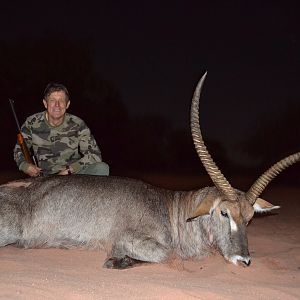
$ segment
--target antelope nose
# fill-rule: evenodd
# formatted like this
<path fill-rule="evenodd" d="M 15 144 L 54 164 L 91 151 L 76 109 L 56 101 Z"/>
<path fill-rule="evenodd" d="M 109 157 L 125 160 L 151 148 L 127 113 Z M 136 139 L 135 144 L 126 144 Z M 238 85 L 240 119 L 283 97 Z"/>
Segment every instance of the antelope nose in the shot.
<path fill-rule="evenodd" d="M 248 267 L 249 265 L 250 267 L 251 261 L 251 257 L 249 256 L 238 256 L 236 259 L 235 265 L 236 264 L 240 264 L 240 265 L 244 264 L 243 265 Z"/>
<path fill-rule="evenodd" d="M 249 258 L 245 259 L 243 261 L 246 266 L 250 266 L 251 262 L 251 259 Z"/>

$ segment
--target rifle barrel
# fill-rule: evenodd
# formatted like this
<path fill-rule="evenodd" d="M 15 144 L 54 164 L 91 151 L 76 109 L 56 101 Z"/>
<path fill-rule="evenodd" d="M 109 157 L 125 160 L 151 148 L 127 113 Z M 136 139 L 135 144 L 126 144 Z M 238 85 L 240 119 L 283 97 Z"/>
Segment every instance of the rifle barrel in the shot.
<path fill-rule="evenodd" d="M 13 114 L 17 125 L 17 127 L 19 131 L 20 133 L 21 131 L 20 125 L 14 108 L 14 100 L 10 99 L 9 100 Z"/>

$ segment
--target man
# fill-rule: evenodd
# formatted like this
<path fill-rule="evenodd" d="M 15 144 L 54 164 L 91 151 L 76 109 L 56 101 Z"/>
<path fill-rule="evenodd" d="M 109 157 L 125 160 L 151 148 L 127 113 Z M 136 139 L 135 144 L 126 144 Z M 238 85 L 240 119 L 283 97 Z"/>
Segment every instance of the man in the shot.
<path fill-rule="evenodd" d="M 49 83 L 44 92 L 43 104 L 47 110 L 37 113 L 27 118 L 21 129 L 24 138 L 28 148 L 32 147 L 35 155 L 38 161 L 38 167 L 25 161 L 23 154 L 19 145 L 17 143 L 14 149 L 14 158 L 20 170 L 32 177 L 38 176 L 42 173 L 44 175 L 58 174 L 59 175 L 79 174 L 102 175 L 109 175 L 109 166 L 102 161 L 100 149 L 86 124 L 79 118 L 66 112 L 70 105 L 69 93 L 67 89 L 64 85 L 55 83 Z"/>

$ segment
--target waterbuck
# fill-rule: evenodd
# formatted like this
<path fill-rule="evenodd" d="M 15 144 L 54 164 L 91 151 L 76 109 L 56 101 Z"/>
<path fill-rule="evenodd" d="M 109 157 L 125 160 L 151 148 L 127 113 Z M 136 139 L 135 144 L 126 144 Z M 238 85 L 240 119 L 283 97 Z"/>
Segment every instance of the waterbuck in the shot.
<path fill-rule="evenodd" d="M 175 254 L 184 259 L 191 258 L 200 258 L 217 251 L 227 260 L 235 264 L 242 263 L 249 266 L 251 260 L 249 255 L 246 229 L 248 222 L 252 219 L 254 212 L 264 212 L 279 208 L 259 198 L 268 183 L 280 172 L 300 159 L 300 152 L 281 160 L 260 176 L 246 193 L 237 190 L 232 187 L 218 168 L 205 147 L 200 130 L 198 113 L 200 93 L 206 76 L 206 73 L 198 83 L 192 99 L 191 114 L 191 131 L 197 153 L 215 186 L 192 191 L 173 191 L 156 187 L 138 180 L 116 177 L 86 176 L 55 176 L 21 180 L 7 183 L 0 187 L 0 246 L 12 244 L 25 248 L 48 247 L 106 249 L 109 257 L 103 265 L 108 268 L 124 269 L 140 263 L 162 263 Z"/>

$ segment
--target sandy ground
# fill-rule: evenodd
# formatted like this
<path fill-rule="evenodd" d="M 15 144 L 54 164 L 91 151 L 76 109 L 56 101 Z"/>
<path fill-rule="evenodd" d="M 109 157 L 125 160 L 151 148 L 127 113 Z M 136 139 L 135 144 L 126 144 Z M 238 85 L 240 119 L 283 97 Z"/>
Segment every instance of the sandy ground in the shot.
<path fill-rule="evenodd" d="M 271 186 L 264 195 L 265 199 L 271 202 L 283 206 L 277 214 L 254 218 L 248 229 L 249 247 L 252 258 L 252 263 L 250 267 L 238 267 L 228 263 L 219 255 L 212 256 L 200 261 L 183 261 L 176 259 L 168 264 L 152 264 L 121 271 L 104 269 L 102 265 L 106 257 L 104 252 L 95 251 L 48 249 L 35 249 L 25 250 L 9 246 L 0 249 L 0 299 L 300 299 L 300 203 L 299 198 L 300 188 Z"/>

